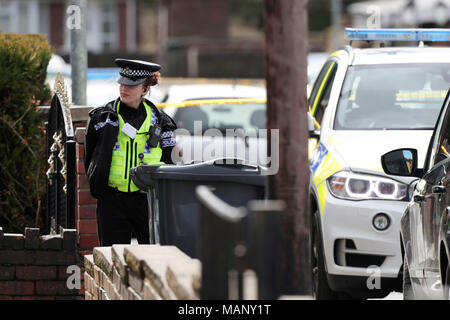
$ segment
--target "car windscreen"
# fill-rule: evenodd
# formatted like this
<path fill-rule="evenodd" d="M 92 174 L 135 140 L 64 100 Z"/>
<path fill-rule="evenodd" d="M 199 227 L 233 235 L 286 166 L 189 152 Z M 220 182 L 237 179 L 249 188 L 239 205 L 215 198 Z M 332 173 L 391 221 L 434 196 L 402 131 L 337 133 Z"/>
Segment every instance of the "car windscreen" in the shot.
<path fill-rule="evenodd" d="M 334 122 L 334 130 L 384 130 L 433 129 L 443 102 L 450 85 L 450 64 L 420 63 L 422 64 L 390 64 L 349 66 L 341 91 Z"/>
<path fill-rule="evenodd" d="M 177 108 L 173 118 L 176 123 L 178 128 L 183 128 L 188 130 L 192 134 L 202 134 L 205 130 L 213 128 L 219 129 L 222 133 L 226 133 L 226 129 L 242 129 L 246 131 L 251 129 L 256 130 L 265 128 L 265 117 L 266 103 L 227 103 L 225 104 L 209 104 L 189 106 Z M 197 130 L 194 133 L 194 121 L 201 121 L 201 131 Z"/>

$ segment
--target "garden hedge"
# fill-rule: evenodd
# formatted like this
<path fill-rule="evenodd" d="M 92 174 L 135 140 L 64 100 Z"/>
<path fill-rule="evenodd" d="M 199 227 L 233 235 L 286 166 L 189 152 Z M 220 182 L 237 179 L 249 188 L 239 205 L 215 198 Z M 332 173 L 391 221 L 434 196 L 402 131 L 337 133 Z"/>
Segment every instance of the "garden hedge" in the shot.
<path fill-rule="evenodd" d="M 44 103 L 48 105 L 50 97 L 50 89 L 45 83 L 47 65 L 51 57 L 52 50 L 43 35 L 0 33 L 0 179 L 0 225 L 6 232 L 23 232 L 24 228 L 32 226 L 41 227 L 43 221 L 45 206 L 45 144 L 44 125 L 37 117 L 38 106 Z"/>

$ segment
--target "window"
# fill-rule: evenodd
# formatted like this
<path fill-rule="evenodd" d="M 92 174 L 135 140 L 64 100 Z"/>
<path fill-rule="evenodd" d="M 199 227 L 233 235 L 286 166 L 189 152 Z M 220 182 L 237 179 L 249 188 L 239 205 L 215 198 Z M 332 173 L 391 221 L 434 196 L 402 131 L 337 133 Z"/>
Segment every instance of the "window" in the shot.
<path fill-rule="evenodd" d="M 101 6 L 101 21 L 100 25 L 101 27 L 100 31 L 102 44 L 102 48 L 106 51 L 113 50 L 117 48 L 118 40 L 118 34 L 117 25 L 119 24 L 118 20 L 118 16 L 116 8 L 117 3 L 113 2 L 114 3 L 103 2 Z"/>
<path fill-rule="evenodd" d="M 349 66 L 340 95 L 333 129 L 340 130 L 397 130 L 420 129 L 432 130 L 434 127 L 447 91 L 450 86 L 450 64 L 443 64 L 424 63 L 420 64 L 394 64 Z"/>
<path fill-rule="evenodd" d="M 336 73 L 337 68 L 337 64 L 333 64 L 327 77 L 324 81 L 322 92 L 317 103 L 317 105 L 314 114 L 313 114 L 316 120 L 321 124 L 322 120 L 326 107 L 327 108 L 329 101 L 331 91 Z"/>
<path fill-rule="evenodd" d="M 11 13 L 12 9 L 11 7 L 11 3 L 7 1 L 0 1 L 0 30 L 4 32 L 11 32 Z"/>
<path fill-rule="evenodd" d="M 443 160 L 450 158 L 450 127 L 449 123 L 450 119 L 450 109 L 448 105 L 445 107 L 443 107 L 443 111 L 446 110 L 446 114 L 442 114 L 436 126 L 434 133 L 432 137 L 432 142 L 431 153 L 429 157 L 426 161 L 424 168 L 425 171 L 431 169 L 434 165 Z"/>
<path fill-rule="evenodd" d="M 333 81 L 336 73 L 337 67 L 337 63 L 334 61 L 328 61 L 324 66 L 320 72 L 314 85 L 313 90 L 311 94 L 309 102 L 309 106 L 311 113 L 319 123 L 321 123 L 324 111 L 328 105 L 328 102 L 332 86 Z"/>
<path fill-rule="evenodd" d="M 245 132 L 251 130 L 266 129 L 266 103 L 237 103 L 235 104 L 210 104 L 195 106 L 191 106 L 178 108 L 173 118 L 176 123 L 178 128 L 182 128 L 186 129 L 192 134 L 194 134 L 194 121 L 201 121 L 203 132 L 208 129 L 213 128 L 219 129 L 222 133 L 226 134 L 226 129 L 241 129 Z"/>

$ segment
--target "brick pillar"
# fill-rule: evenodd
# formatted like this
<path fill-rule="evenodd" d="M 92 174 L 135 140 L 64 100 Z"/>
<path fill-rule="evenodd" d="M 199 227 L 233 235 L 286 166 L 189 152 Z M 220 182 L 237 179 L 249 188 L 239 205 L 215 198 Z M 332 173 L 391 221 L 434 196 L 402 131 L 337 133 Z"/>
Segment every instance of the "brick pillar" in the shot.
<path fill-rule="evenodd" d="M 76 191 L 77 195 L 76 206 L 76 225 L 79 235 L 79 245 L 81 254 L 92 254 L 93 248 L 99 246 L 99 243 L 97 230 L 96 207 L 97 200 L 90 195 L 88 182 L 83 162 L 84 154 L 84 146 L 83 144 L 85 132 L 85 127 L 78 127 L 76 130 L 76 138 L 77 142 L 76 149 L 76 154 L 77 162 L 76 166 L 77 176 Z"/>

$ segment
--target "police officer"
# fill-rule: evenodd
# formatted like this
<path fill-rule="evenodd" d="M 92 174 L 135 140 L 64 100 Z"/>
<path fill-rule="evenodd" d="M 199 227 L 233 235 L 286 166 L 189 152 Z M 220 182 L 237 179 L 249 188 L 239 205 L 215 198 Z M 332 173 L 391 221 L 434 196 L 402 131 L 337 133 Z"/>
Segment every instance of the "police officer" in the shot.
<path fill-rule="evenodd" d="M 85 150 L 84 163 L 89 183 L 91 195 L 98 199 L 96 209 L 100 246 L 109 246 L 113 244 L 130 243 L 132 231 L 136 234 L 137 239 L 140 244 L 149 244 L 149 237 L 148 204 L 146 195 L 134 184 L 129 174 L 130 168 L 143 164 L 172 164 L 171 153 L 175 145 L 173 132 L 176 128 L 175 122 L 165 113 L 144 97 L 149 93 L 151 86 L 158 84 L 160 77 L 159 71 L 161 67 L 157 64 L 138 60 L 116 59 L 115 63 L 120 67 L 118 82 L 120 86 L 120 97 L 90 111 L 85 138 Z"/>

